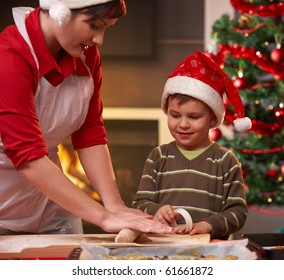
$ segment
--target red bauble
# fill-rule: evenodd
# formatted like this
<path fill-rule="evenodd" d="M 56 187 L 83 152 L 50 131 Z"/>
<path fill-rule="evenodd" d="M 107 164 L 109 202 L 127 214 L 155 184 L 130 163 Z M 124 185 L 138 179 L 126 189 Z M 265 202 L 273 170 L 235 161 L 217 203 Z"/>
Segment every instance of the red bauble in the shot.
<path fill-rule="evenodd" d="M 217 141 L 222 137 L 222 133 L 220 129 L 218 128 L 213 128 L 215 129 L 211 129 L 209 133 L 209 135 L 210 139 L 216 142 Z"/>
<path fill-rule="evenodd" d="M 284 59 L 284 50 L 282 49 L 275 48 L 277 49 L 272 50 L 270 54 L 271 60 L 276 63 L 279 63 L 283 61 Z"/>
<path fill-rule="evenodd" d="M 284 108 L 280 108 L 276 110 L 275 110 L 274 114 L 276 119 L 280 120 L 284 120 Z"/>
<path fill-rule="evenodd" d="M 276 168 L 272 168 L 272 169 L 267 170 L 267 176 L 272 179 L 277 178 L 278 174 L 278 172 Z"/>
<path fill-rule="evenodd" d="M 233 81 L 234 84 L 237 89 L 245 89 L 247 87 L 248 83 L 247 79 L 243 77 L 239 77 L 234 80 Z"/>

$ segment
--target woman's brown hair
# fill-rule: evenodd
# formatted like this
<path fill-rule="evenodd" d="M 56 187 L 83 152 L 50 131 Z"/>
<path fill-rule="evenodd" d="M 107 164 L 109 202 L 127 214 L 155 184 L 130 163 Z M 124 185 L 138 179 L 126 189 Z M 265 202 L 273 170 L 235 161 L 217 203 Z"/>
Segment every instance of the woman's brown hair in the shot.
<path fill-rule="evenodd" d="M 72 14 L 82 14 L 90 16 L 91 17 L 87 20 L 89 21 L 93 21 L 104 18 L 119 18 L 125 15 L 126 15 L 127 11 L 126 7 L 125 0 L 114 0 L 105 3 L 94 5 L 88 7 L 77 9 L 73 9 L 71 10 Z"/>

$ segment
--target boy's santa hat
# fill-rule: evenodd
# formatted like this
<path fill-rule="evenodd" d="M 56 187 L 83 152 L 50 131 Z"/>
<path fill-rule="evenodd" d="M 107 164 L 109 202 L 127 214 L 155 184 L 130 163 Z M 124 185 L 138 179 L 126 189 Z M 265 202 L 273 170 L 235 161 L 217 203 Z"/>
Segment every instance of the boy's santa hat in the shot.
<path fill-rule="evenodd" d="M 113 1 L 114 0 L 39 0 L 39 4 L 42 9 L 49 10 L 49 13 L 52 18 L 59 24 L 57 25 L 61 25 L 66 22 L 70 19 L 71 13 L 70 9 L 78 9 L 86 7 Z"/>
<path fill-rule="evenodd" d="M 212 110 L 216 116 L 217 120 L 216 128 L 221 125 L 224 119 L 225 113 L 225 109 L 223 99 L 223 93 L 225 93 L 229 103 L 234 107 L 237 117 L 234 121 L 235 128 L 239 131 L 245 131 L 251 128 L 251 120 L 245 116 L 243 104 L 238 91 L 232 81 L 220 67 L 216 63 L 203 53 L 198 50 L 189 56 L 177 66 L 172 74 L 168 78 L 165 85 L 161 103 L 162 109 L 166 114 L 166 106 L 167 98 L 171 95 L 178 93 L 191 96 L 207 104 Z"/>

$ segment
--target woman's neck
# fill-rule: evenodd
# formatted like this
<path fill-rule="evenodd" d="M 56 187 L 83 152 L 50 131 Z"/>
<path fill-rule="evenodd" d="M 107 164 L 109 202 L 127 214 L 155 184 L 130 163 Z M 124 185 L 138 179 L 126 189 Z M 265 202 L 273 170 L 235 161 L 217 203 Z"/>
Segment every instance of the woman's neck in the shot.
<path fill-rule="evenodd" d="M 62 49 L 57 40 L 55 35 L 55 31 L 58 27 L 55 22 L 50 17 L 48 13 L 49 12 L 40 11 L 39 16 L 39 20 L 45 42 L 53 57 L 57 60 L 59 58 Z"/>

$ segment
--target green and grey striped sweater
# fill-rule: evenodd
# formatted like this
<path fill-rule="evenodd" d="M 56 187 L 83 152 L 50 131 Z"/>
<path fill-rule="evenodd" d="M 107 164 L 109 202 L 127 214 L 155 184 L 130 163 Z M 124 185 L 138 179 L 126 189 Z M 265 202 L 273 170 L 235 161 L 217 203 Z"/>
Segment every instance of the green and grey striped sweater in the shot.
<path fill-rule="evenodd" d="M 215 143 L 201 154 L 192 160 L 188 160 L 179 150 L 174 140 L 173 142 L 157 147 L 151 151 L 146 161 L 140 183 L 135 197 L 133 203 L 133 207 L 140 209 L 149 214 L 154 215 L 161 206 L 168 204 L 175 208 L 184 208 L 189 212 L 194 222 L 198 222 L 202 220 L 206 221 L 211 224 L 213 229 L 211 238 L 227 239 L 230 234 L 237 231 L 242 228 L 246 220 L 248 213 L 248 209 L 245 198 L 244 184 L 242 175 L 241 164 L 230 150 Z"/>

